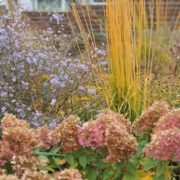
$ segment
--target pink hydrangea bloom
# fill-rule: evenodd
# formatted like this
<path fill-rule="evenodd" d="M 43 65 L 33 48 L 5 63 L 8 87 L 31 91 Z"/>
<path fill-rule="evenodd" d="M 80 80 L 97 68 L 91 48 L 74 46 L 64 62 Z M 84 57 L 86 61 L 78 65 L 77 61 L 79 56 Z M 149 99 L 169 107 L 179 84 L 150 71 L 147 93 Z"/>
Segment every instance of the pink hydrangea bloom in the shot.
<path fill-rule="evenodd" d="M 176 110 L 175 110 L 169 113 L 165 116 L 163 117 L 157 122 L 156 127 L 155 127 L 153 132 L 156 133 L 157 131 L 170 129 L 171 128 L 175 128 L 175 127 L 180 129 L 180 109 Z"/>
<path fill-rule="evenodd" d="M 148 144 L 147 145 L 145 149 L 145 155 L 154 158 L 152 159 L 169 160 L 176 161 L 180 161 L 180 129 L 178 128 L 170 128 L 170 129 L 159 131 L 152 135 L 152 138 L 150 143 Z"/>
<path fill-rule="evenodd" d="M 160 118 L 164 116 L 168 113 L 169 113 L 169 105 L 165 102 L 161 102 L 155 101 L 151 106 L 147 108 L 147 110 L 143 112 L 141 116 L 136 119 L 135 120 L 133 124 L 133 133 L 137 136 L 148 135 L 150 131 L 154 128 L 156 124 L 159 120 Z"/>
<path fill-rule="evenodd" d="M 99 121 L 91 121 L 83 124 L 83 126 L 78 129 L 78 141 L 81 146 L 85 147 L 89 147 L 96 148 L 104 145 L 104 135 L 105 129 L 104 124 L 103 124 Z"/>

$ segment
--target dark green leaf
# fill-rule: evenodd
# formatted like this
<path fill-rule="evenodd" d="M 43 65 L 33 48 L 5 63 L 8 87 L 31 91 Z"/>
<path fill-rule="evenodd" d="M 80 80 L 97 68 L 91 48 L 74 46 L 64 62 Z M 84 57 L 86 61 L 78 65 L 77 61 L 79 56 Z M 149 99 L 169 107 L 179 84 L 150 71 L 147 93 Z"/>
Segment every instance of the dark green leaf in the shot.
<path fill-rule="evenodd" d="M 128 166 L 128 172 L 132 174 L 132 175 L 135 174 L 136 174 L 136 168 L 135 164 L 131 163 L 129 163 Z"/>
<path fill-rule="evenodd" d="M 121 180 L 135 180 L 132 178 L 134 178 L 132 174 L 130 173 L 126 173 L 123 177 L 123 179 Z"/>
<path fill-rule="evenodd" d="M 125 167 L 125 163 L 123 161 L 119 163 L 116 165 L 116 166 L 118 170 L 120 170 Z"/>
<path fill-rule="evenodd" d="M 85 156 L 81 156 L 79 159 L 79 162 L 81 166 L 85 169 L 87 164 L 87 160 Z"/>
<path fill-rule="evenodd" d="M 6 163 L 4 168 L 6 169 L 8 175 L 9 174 L 13 174 L 13 170 L 12 166 L 10 162 Z"/>
<path fill-rule="evenodd" d="M 140 164 L 144 167 L 144 169 L 148 171 L 149 170 L 153 168 L 157 167 L 158 163 L 158 162 L 149 158 L 143 158 L 145 159 L 141 160 Z"/>
<path fill-rule="evenodd" d="M 60 152 L 60 148 L 61 147 L 57 146 L 55 147 L 50 151 L 52 154 L 56 154 Z"/>
<path fill-rule="evenodd" d="M 86 171 L 86 176 L 88 180 L 96 180 L 96 178 L 98 174 L 98 170 L 96 169 L 91 169 L 93 168 L 89 169 Z"/>
<path fill-rule="evenodd" d="M 96 167 L 99 168 L 104 168 L 105 165 L 103 161 L 97 161 L 95 164 Z"/>
<path fill-rule="evenodd" d="M 161 162 L 160 167 L 159 165 L 156 171 L 156 176 L 158 177 L 164 174 L 165 168 L 165 167 Z"/>
<path fill-rule="evenodd" d="M 75 160 L 73 155 L 71 154 L 67 154 L 66 153 L 65 158 L 70 165 L 73 166 L 71 165 L 75 164 Z"/>
<path fill-rule="evenodd" d="M 161 176 L 156 176 L 155 175 L 154 180 L 166 180 L 166 178 L 164 174 L 159 175 Z"/>

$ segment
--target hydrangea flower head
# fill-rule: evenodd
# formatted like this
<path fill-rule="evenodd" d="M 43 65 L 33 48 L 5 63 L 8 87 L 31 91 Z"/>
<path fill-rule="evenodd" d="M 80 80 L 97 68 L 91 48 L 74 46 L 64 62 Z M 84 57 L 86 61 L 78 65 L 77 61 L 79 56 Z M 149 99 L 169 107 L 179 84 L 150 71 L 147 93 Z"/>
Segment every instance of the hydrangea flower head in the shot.
<path fill-rule="evenodd" d="M 80 148 L 80 144 L 78 142 L 78 134 L 79 118 L 76 116 L 70 115 L 72 116 L 70 116 L 62 122 L 59 125 L 54 131 L 55 135 L 56 133 L 57 138 L 59 138 L 61 142 L 61 145 L 63 152 L 73 152 L 79 149 Z"/>
<path fill-rule="evenodd" d="M 146 145 L 145 151 L 145 155 L 153 158 L 154 159 L 165 160 L 180 161 L 180 129 L 178 128 L 170 128 L 170 129 L 159 131 L 152 135 L 151 141 L 150 143 Z"/>
<path fill-rule="evenodd" d="M 180 109 L 176 109 L 178 110 L 174 110 L 170 112 L 166 115 L 161 118 L 157 123 L 156 126 L 153 131 L 154 133 L 161 130 L 167 130 L 165 129 L 175 128 L 175 127 L 180 129 Z"/>
<path fill-rule="evenodd" d="M 37 139 L 38 137 L 41 144 L 40 146 L 41 148 L 46 150 L 51 148 L 60 142 L 60 138 L 59 140 L 54 131 L 55 130 L 51 130 L 44 126 L 45 127 L 39 127 L 41 128 L 37 129 Z"/>
<path fill-rule="evenodd" d="M 25 121 L 19 120 L 14 116 L 6 114 L 4 118 L 2 120 L 2 140 L 0 143 L 0 158 L 3 159 L 9 160 L 12 157 L 16 155 L 29 155 L 33 154 L 33 150 L 39 145 L 39 141 L 36 138 L 36 134 L 34 129 L 30 128 L 27 122 Z"/>
<path fill-rule="evenodd" d="M 169 111 L 169 107 L 167 103 L 165 102 L 161 102 L 155 101 L 147 110 L 143 112 L 141 116 L 134 121 L 133 126 L 133 131 L 136 136 L 141 136 L 145 134 L 148 134 L 155 126 L 157 122 L 162 116 L 166 115 Z"/>
<path fill-rule="evenodd" d="M 83 126 L 78 129 L 78 140 L 79 144 L 83 147 L 90 147 L 95 148 L 100 147 L 104 145 L 104 138 L 105 129 L 104 124 L 103 124 L 99 121 L 91 121 L 84 123 Z"/>
<path fill-rule="evenodd" d="M 113 124 L 117 124 L 117 125 L 119 124 L 124 125 L 129 133 L 131 133 L 131 123 L 129 119 L 127 119 L 122 115 L 118 113 L 112 111 L 108 109 L 107 109 L 103 111 L 97 116 L 96 121 L 98 121 L 105 125 L 106 126 L 112 123 Z"/>
<path fill-rule="evenodd" d="M 113 112 L 109 110 L 104 111 L 98 115 L 96 121 L 101 124 L 102 124 L 105 130 L 104 135 L 105 136 L 104 143 L 105 148 L 106 146 L 107 152 L 107 156 L 105 160 L 106 161 L 119 162 L 123 159 L 127 158 L 133 154 L 137 151 L 137 144 L 136 139 L 131 133 L 131 125 L 130 120 L 125 118 L 120 114 Z"/>

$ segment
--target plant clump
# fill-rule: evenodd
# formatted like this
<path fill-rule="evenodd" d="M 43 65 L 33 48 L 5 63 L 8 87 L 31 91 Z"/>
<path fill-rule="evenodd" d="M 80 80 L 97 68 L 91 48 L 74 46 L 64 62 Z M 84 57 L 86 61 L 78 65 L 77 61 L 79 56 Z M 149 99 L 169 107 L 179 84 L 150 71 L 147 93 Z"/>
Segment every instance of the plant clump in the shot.
<path fill-rule="evenodd" d="M 80 119 L 76 116 L 72 115 L 65 119 L 54 129 L 49 129 L 45 126 L 36 129 L 30 127 L 26 121 L 19 120 L 13 115 L 6 114 L 2 121 L 1 127 L 2 131 L 2 138 L 0 142 L 0 174 L 3 175 L 10 173 L 23 180 L 29 179 L 46 180 L 50 179 L 54 180 L 63 179 L 71 180 L 75 179 L 80 180 L 84 178 L 89 179 L 92 173 L 96 176 L 101 178 L 106 176 L 110 179 L 121 176 L 119 173 L 126 176 L 133 168 L 133 172 L 142 168 L 142 172 L 150 166 L 153 172 L 160 166 L 161 162 L 165 169 L 168 167 L 162 163 L 167 162 L 171 162 L 175 163 L 180 160 L 180 131 L 179 122 L 180 118 L 179 114 L 180 112 L 178 108 L 166 114 L 157 121 L 151 135 L 151 139 L 141 140 L 141 138 L 136 138 L 133 134 L 130 120 L 117 113 L 107 110 L 102 111 L 95 119 L 81 124 Z M 107 175 L 109 171 L 112 173 Z M 154 115 L 153 117 L 158 117 Z"/>

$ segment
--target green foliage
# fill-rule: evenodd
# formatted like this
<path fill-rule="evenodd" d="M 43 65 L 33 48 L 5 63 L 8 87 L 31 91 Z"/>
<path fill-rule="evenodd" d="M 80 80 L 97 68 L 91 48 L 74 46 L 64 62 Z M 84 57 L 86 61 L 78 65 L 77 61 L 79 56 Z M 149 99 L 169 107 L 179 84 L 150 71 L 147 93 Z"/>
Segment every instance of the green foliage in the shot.
<path fill-rule="evenodd" d="M 34 154 L 44 161 L 46 165 L 42 167 L 38 167 L 40 168 L 47 171 L 51 172 L 55 172 L 57 170 L 67 168 L 74 168 L 79 170 L 82 174 L 85 179 L 92 180 L 103 179 L 101 180 L 117 179 L 122 176 L 122 174 L 126 165 L 127 164 L 123 161 L 119 163 L 115 164 L 110 162 L 105 162 L 103 161 L 104 155 L 97 150 L 96 151 L 89 148 L 83 148 L 73 153 L 67 153 L 63 154 L 60 150 L 60 146 L 58 145 L 50 150 L 44 151 L 40 149 L 35 149 Z"/>
<path fill-rule="evenodd" d="M 180 101 L 179 97 L 180 91 L 180 83 L 179 81 L 180 75 L 175 76 L 173 75 L 157 75 L 159 76 L 155 76 L 153 80 L 151 85 L 151 89 L 152 89 L 150 94 L 149 95 L 148 101 L 148 105 L 152 103 L 155 99 L 158 100 L 165 101 L 173 107 L 176 108 L 180 107 Z"/>

